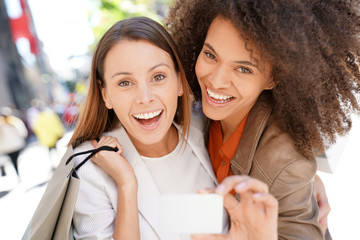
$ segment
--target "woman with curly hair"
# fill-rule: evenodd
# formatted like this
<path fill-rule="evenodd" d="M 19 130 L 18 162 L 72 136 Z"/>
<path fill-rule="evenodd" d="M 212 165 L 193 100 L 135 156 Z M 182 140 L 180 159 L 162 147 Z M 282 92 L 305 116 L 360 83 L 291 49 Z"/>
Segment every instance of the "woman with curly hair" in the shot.
<path fill-rule="evenodd" d="M 178 46 L 188 80 L 197 100 L 201 100 L 203 113 L 209 118 L 206 141 L 213 166 L 219 182 L 231 175 L 249 175 L 267 183 L 269 190 L 279 201 L 278 235 L 280 239 L 324 239 L 324 233 L 318 221 L 318 208 L 314 194 L 314 178 L 316 174 L 316 165 L 315 156 L 323 151 L 331 144 L 335 142 L 337 136 L 346 134 L 351 128 L 351 113 L 359 112 L 360 108 L 356 95 L 360 93 L 360 73 L 358 64 L 360 44 L 359 36 L 360 30 L 359 1 L 307 0 L 279 0 L 275 1 L 243 0 L 177 0 L 170 11 L 167 26 Z"/>

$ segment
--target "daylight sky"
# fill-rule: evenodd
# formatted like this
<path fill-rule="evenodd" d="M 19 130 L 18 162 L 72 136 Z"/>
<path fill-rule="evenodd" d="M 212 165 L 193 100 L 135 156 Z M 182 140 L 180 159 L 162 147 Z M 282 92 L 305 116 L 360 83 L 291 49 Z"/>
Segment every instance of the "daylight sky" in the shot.
<path fill-rule="evenodd" d="M 32 13 L 35 26 L 39 39 L 42 41 L 44 50 L 49 58 L 51 66 L 54 70 L 62 71 L 69 63 L 68 58 L 74 55 L 81 55 L 87 53 L 88 47 L 94 40 L 90 27 L 87 21 L 88 19 L 86 10 L 91 7 L 90 3 L 86 0 L 27 0 Z"/>

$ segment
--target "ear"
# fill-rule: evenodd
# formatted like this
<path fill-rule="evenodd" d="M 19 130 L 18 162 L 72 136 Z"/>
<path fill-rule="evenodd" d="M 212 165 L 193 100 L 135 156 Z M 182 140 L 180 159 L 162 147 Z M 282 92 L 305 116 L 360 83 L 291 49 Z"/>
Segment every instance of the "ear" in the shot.
<path fill-rule="evenodd" d="M 98 81 L 97 81 L 101 92 L 104 103 L 106 107 L 106 108 L 111 109 L 112 109 L 112 106 L 107 95 L 105 88 L 102 87 L 101 82 L 99 79 Z"/>
<path fill-rule="evenodd" d="M 276 80 L 275 82 L 273 78 L 274 77 L 271 77 L 266 86 L 264 89 L 266 90 L 270 90 L 274 88 L 277 84 Z"/>
<path fill-rule="evenodd" d="M 183 95 L 184 91 L 183 90 L 183 85 L 181 79 L 180 73 L 177 74 L 178 80 L 178 95 L 179 97 Z"/>

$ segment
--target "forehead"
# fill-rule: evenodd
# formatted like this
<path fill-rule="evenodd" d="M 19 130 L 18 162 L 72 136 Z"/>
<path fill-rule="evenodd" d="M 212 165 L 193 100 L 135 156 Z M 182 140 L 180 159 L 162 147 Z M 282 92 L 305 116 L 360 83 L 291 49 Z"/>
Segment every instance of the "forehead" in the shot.
<path fill-rule="evenodd" d="M 244 60 L 250 60 L 258 65 L 260 69 L 264 70 L 265 65 L 270 65 L 261 57 L 261 53 L 253 42 L 249 39 L 246 44 L 243 37 L 240 32 L 231 21 L 222 16 L 217 16 L 213 21 L 210 26 L 207 34 L 205 42 L 213 46 L 217 52 L 221 57 L 228 58 L 233 61 Z"/>
<path fill-rule="evenodd" d="M 249 42 L 246 46 L 243 38 L 240 32 L 234 25 L 231 21 L 221 16 L 217 16 L 213 21 L 210 26 L 206 37 L 206 41 L 211 41 L 210 44 L 227 47 L 232 50 L 229 52 L 244 51 L 245 47 L 250 48 L 255 50 L 255 47 Z"/>
<path fill-rule="evenodd" d="M 228 38 L 228 40 L 236 40 L 243 41 L 240 34 L 239 30 L 235 27 L 231 21 L 227 19 L 222 16 L 217 16 L 212 22 L 208 30 L 207 37 L 216 37 L 220 39 L 224 39 Z"/>
<path fill-rule="evenodd" d="M 108 52 L 105 58 L 105 73 L 107 69 L 123 67 L 145 67 L 149 65 L 152 65 L 157 62 L 164 62 L 169 64 L 173 62 L 169 54 L 154 44 L 146 40 L 128 40 L 124 39 L 116 43 Z"/>

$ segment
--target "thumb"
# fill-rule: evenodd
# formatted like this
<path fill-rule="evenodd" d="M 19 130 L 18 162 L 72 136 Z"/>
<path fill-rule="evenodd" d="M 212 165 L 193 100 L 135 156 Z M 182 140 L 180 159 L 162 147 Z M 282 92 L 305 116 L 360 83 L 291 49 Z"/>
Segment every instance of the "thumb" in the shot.
<path fill-rule="evenodd" d="M 224 195 L 224 207 L 228 212 L 236 208 L 236 207 L 239 203 L 239 201 L 232 195 L 228 193 L 229 194 Z"/>
<path fill-rule="evenodd" d="M 218 234 L 193 234 L 192 236 L 191 234 L 191 239 L 194 240 L 222 240 L 226 238 L 222 235 Z"/>

